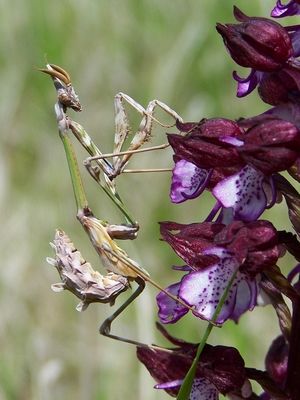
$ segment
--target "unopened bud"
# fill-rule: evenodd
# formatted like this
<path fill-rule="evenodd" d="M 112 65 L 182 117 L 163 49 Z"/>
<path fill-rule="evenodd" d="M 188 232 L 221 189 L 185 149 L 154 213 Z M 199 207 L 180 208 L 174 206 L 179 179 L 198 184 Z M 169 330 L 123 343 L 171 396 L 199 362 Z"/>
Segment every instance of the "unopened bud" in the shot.
<path fill-rule="evenodd" d="M 292 66 L 288 66 L 290 67 L 285 67 L 279 71 L 271 73 L 264 73 L 258 87 L 258 92 L 262 100 L 267 103 L 274 106 L 291 101 L 299 101 L 300 72 Z"/>
<path fill-rule="evenodd" d="M 287 372 L 288 356 L 288 352 L 289 350 L 287 342 L 283 336 L 278 336 L 272 343 L 265 360 L 266 368 L 269 374 L 276 383 L 283 385 L 285 381 Z"/>
<path fill-rule="evenodd" d="M 266 18 L 253 17 L 249 17 L 243 14 L 240 10 L 235 7 L 234 12 L 236 19 L 243 22 L 239 24 L 217 24 L 216 28 L 223 38 L 224 42 L 234 61 L 241 66 L 248 67 L 265 72 L 269 72 L 279 70 L 288 60 L 293 54 L 292 44 L 289 36 L 285 29 L 278 23 Z"/>

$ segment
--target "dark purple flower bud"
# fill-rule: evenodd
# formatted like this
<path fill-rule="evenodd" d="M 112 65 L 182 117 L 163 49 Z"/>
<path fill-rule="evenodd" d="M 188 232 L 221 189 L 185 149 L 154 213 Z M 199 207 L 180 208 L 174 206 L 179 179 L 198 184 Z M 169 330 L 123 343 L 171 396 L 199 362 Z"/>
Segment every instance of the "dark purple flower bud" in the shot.
<path fill-rule="evenodd" d="M 276 172 L 285 170 L 294 164 L 299 155 L 300 147 L 300 135 L 296 126 L 288 121 L 277 119 L 272 120 L 268 120 L 259 124 L 248 130 L 244 137 L 244 144 L 238 148 L 238 151 L 247 164 L 251 165 L 266 175 L 270 175 Z"/>
<path fill-rule="evenodd" d="M 266 369 L 272 379 L 278 384 L 282 387 L 284 385 L 287 373 L 288 357 L 289 348 L 288 344 L 283 336 L 278 336 L 272 343 L 267 354 L 265 362 Z"/>
<path fill-rule="evenodd" d="M 223 346 L 213 346 L 206 344 L 201 355 L 200 360 L 198 364 L 190 398 L 203 398 L 217 399 L 219 393 L 226 394 L 233 392 L 241 392 L 245 386 L 248 386 L 248 397 L 252 392 L 248 384 L 243 360 L 239 353 L 235 348 Z M 137 357 L 146 366 L 152 377 L 159 383 L 154 387 L 166 390 L 170 395 L 175 397 L 177 395 L 184 378 L 195 356 L 198 345 L 186 342 L 182 340 L 174 338 L 170 335 L 159 325 L 159 329 L 165 337 L 178 347 L 170 349 L 152 346 L 150 347 L 137 347 Z"/>
<path fill-rule="evenodd" d="M 214 263 L 218 260 L 218 257 L 210 255 L 203 254 L 204 250 L 212 247 L 214 236 L 224 228 L 224 224 L 210 223 L 197 223 L 185 225 L 172 222 L 161 222 L 160 227 L 162 238 L 170 244 L 175 252 L 191 267 L 195 269 L 199 269 Z"/>
<path fill-rule="evenodd" d="M 281 254 L 281 249 L 278 243 L 278 238 L 277 231 L 269 221 L 263 220 L 247 223 L 236 221 L 227 226 L 217 234 L 214 240 L 215 244 L 219 246 L 225 247 L 234 254 L 235 257 L 242 265 L 240 269 L 249 273 L 257 273 L 276 264 L 277 261 Z"/>
<path fill-rule="evenodd" d="M 266 103 L 274 106 L 291 101 L 299 101 L 300 97 L 300 71 L 293 67 L 285 67 L 279 71 L 271 73 L 265 73 L 263 74 L 258 86 L 258 92 L 262 100 Z"/>
<path fill-rule="evenodd" d="M 275 71 L 282 68 L 293 54 L 293 47 L 289 36 L 285 29 L 278 23 L 266 18 L 253 17 L 249 17 L 242 13 L 239 9 L 235 7 L 234 12 L 236 19 L 243 22 L 239 24 L 217 24 L 217 30 L 221 35 L 227 48 L 235 62 L 242 66 L 256 69 L 260 71 L 268 72 Z"/>
<path fill-rule="evenodd" d="M 217 257 L 208 254 L 208 250 L 215 247 L 226 248 L 235 258 L 242 267 L 242 270 L 252 274 L 258 272 L 275 264 L 281 255 L 280 247 L 278 245 L 277 231 L 270 222 L 262 220 L 253 222 L 247 223 L 236 221 L 226 226 L 222 224 L 212 223 L 207 222 L 203 223 L 196 223 L 188 225 L 166 222 L 161 222 L 161 232 L 163 239 L 169 243 L 173 249 L 189 266 L 195 270 L 202 269 L 218 261 Z"/>
<path fill-rule="evenodd" d="M 239 127 L 236 122 L 228 119 L 222 118 L 213 118 L 211 119 L 203 119 L 197 123 L 191 122 L 183 123 L 177 120 L 176 127 L 182 132 L 188 133 L 191 137 L 199 135 L 209 138 L 220 138 L 228 136 L 229 137 L 238 137 L 241 133 Z"/>
<path fill-rule="evenodd" d="M 189 132 L 186 136 L 171 134 L 168 135 L 169 142 L 175 153 L 175 160 L 176 162 L 182 159 L 194 164 L 198 167 L 208 169 L 218 167 L 226 167 L 239 166 L 243 163 L 236 149 L 236 142 L 239 142 L 238 137 L 243 134 L 236 122 L 230 120 L 218 118 L 218 119 L 204 120 L 194 124 L 190 123 L 185 124 L 177 123 L 177 128 L 183 132 Z M 230 138 L 233 143 L 230 142 Z"/>
<path fill-rule="evenodd" d="M 259 124 L 269 121 L 280 119 L 287 121 L 291 123 L 300 129 L 300 104 L 292 102 L 288 102 L 277 106 L 268 110 L 261 114 L 254 117 L 243 119 L 238 120 L 239 125 L 243 130 L 247 131 Z"/>
<path fill-rule="evenodd" d="M 283 4 L 282 5 L 281 0 L 277 0 L 276 5 L 272 11 L 271 16 L 274 18 L 281 18 L 287 16 L 291 16 L 300 14 L 300 1 L 298 0 L 290 0 L 287 4 Z"/>

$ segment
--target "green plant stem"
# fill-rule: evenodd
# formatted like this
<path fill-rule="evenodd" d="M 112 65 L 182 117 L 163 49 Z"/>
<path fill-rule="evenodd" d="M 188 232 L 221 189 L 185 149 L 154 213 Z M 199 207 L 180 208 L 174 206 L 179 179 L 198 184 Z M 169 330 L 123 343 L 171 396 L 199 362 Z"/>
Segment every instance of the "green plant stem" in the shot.
<path fill-rule="evenodd" d="M 177 400 L 188 400 L 190 394 L 198 363 L 202 352 L 210 334 L 220 313 L 225 301 L 226 301 L 227 296 L 236 276 L 238 269 L 233 273 L 229 282 L 222 296 L 214 313 L 211 321 L 208 325 L 203 336 L 201 341 L 198 347 L 196 355 L 190 368 L 180 388 L 177 398 Z"/>

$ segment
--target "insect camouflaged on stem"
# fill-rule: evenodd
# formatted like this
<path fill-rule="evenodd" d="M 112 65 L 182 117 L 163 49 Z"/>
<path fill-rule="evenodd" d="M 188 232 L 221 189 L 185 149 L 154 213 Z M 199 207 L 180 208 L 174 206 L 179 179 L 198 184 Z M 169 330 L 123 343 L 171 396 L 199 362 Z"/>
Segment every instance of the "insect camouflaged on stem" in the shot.
<path fill-rule="evenodd" d="M 142 150 L 138 150 L 151 134 L 152 122 L 153 120 L 164 126 L 153 115 L 155 108 L 159 107 L 176 119 L 182 121 L 178 114 L 163 103 L 157 100 L 152 100 L 145 109 L 128 96 L 120 93 L 115 98 L 116 122 L 116 134 L 113 154 L 106 155 L 101 152 L 84 130 L 77 122 L 71 120 L 66 114 L 67 109 L 71 108 L 76 111 L 81 111 L 81 105 L 72 85 L 69 74 L 60 67 L 53 64 L 47 64 L 46 68 L 39 70 L 51 76 L 57 93 L 57 101 L 55 105 L 55 111 L 60 137 L 63 143 L 70 172 L 77 208 L 77 218 L 87 233 L 103 264 L 107 271 L 126 278 L 128 282 L 134 281 L 139 285 L 136 290 L 111 316 L 104 321 L 100 328 L 100 333 L 115 339 L 134 344 L 139 343 L 110 334 L 111 324 L 114 320 L 143 290 L 145 286 L 145 281 L 149 282 L 161 291 L 165 292 L 169 297 L 193 311 L 193 309 L 175 296 L 165 290 L 149 277 L 148 272 L 128 256 L 126 252 L 118 246 L 114 239 L 133 239 L 137 237 L 138 225 L 129 214 L 116 190 L 115 183 L 115 177 L 121 173 L 132 155 L 137 152 L 161 149 L 169 145 L 164 145 Z M 88 205 L 75 154 L 70 137 L 71 131 L 92 157 L 84 163 L 93 177 L 123 213 L 127 223 L 122 225 L 111 225 L 106 222 L 95 217 Z M 139 129 L 133 138 L 128 151 L 122 152 L 122 147 L 129 133 L 129 125 L 123 102 L 125 100 L 144 116 Z M 108 155 L 113 157 L 113 163 L 107 162 Z M 94 160 L 97 167 L 91 165 Z"/>

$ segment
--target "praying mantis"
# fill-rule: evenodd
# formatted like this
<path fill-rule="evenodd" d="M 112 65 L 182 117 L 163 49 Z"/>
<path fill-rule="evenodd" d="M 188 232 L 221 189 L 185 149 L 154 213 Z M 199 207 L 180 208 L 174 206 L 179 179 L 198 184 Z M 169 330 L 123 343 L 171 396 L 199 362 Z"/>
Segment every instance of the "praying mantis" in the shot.
<path fill-rule="evenodd" d="M 111 324 L 141 293 L 145 287 L 145 282 L 149 282 L 161 291 L 165 292 L 169 297 L 195 312 L 191 307 L 161 287 L 151 278 L 146 270 L 128 256 L 126 252 L 116 243 L 115 239 L 128 240 L 136 239 L 139 228 L 138 224 L 126 209 L 116 188 L 116 177 L 125 172 L 136 172 L 125 168 L 132 155 L 140 152 L 164 149 L 168 144 L 140 149 L 143 144 L 150 139 L 153 121 L 164 127 L 171 127 L 163 124 L 154 117 L 154 112 L 157 106 L 173 118 L 182 122 L 182 118 L 167 105 L 158 100 L 152 100 L 145 109 L 129 96 L 119 92 L 115 97 L 115 136 L 113 152 L 108 154 L 103 154 L 80 124 L 76 122 L 67 115 L 67 110 L 81 111 L 81 105 L 78 97 L 72 85 L 69 74 L 62 68 L 56 65 L 47 63 L 46 67 L 38 70 L 51 76 L 57 95 L 57 101 L 55 105 L 55 112 L 59 134 L 63 144 L 69 168 L 77 209 L 77 218 L 88 235 L 108 274 L 104 277 L 87 263 L 68 237 L 63 231 L 57 231 L 52 247 L 56 250 L 56 260 L 48 259 L 57 268 L 62 280 L 62 284 L 53 285 L 54 290 L 68 289 L 83 301 L 78 307 L 79 311 L 85 308 L 92 302 L 109 302 L 113 304 L 116 297 L 130 286 L 130 282 L 135 281 L 138 286 L 128 299 L 109 317 L 102 324 L 99 329 L 100 334 L 135 345 L 140 343 L 133 340 L 111 334 Z M 101 187 L 123 214 L 126 222 L 120 225 L 113 225 L 95 217 L 88 204 L 75 153 L 71 139 L 72 133 L 89 155 L 84 164 L 91 176 Z M 123 151 L 123 146 L 130 132 L 130 127 L 125 109 L 124 101 L 143 116 L 138 130 L 131 140 L 128 150 Z M 170 170 L 170 169 L 151 170 L 151 172 Z M 112 158 L 112 162 L 108 162 L 108 158 Z"/>

